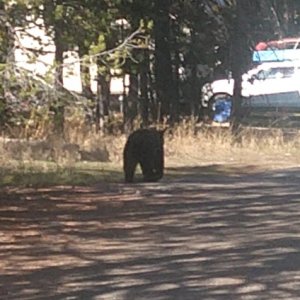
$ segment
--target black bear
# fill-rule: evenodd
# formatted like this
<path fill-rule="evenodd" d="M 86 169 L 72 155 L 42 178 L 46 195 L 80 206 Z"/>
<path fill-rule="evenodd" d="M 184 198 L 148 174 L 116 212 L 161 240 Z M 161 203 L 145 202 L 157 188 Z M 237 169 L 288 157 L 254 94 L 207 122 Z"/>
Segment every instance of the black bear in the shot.
<path fill-rule="evenodd" d="M 149 182 L 153 182 L 157 181 L 163 177 L 164 163 L 164 134 L 165 130 L 147 129 L 138 129 L 129 135 L 124 149 L 123 156 L 123 164 L 125 176 L 125 182 L 133 182 L 135 171 L 138 164 L 140 164 L 143 175 L 144 181 Z"/>

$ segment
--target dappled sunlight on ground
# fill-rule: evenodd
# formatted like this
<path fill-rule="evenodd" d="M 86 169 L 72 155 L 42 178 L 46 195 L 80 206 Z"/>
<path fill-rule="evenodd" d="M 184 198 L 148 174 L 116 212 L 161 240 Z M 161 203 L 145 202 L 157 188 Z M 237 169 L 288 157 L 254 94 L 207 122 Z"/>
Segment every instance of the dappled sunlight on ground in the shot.
<path fill-rule="evenodd" d="M 299 185 L 300 169 L 295 168 L 266 171 L 259 171 L 249 166 L 248 170 L 218 165 L 169 169 L 164 179 L 159 183 L 138 183 L 130 185 L 116 183 L 105 186 L 100 184 L 93 187 L 63 187 L 36 189 L 3 189 L 0 198 L 0 299 L 119 299 L 125 300 L 140 299 L 172 300 L 178 299 L 300 299 L 300 194 Z"/>

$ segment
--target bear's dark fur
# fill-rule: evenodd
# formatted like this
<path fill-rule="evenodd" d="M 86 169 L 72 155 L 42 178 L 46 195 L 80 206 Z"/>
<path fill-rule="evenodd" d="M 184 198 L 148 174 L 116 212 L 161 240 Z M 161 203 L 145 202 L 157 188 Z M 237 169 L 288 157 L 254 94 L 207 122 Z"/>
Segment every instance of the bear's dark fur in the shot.
<path fill-rule="evenodd" d="M 163 177 L 164 167 L 164 130 L 148 129 L 139 129 L 130 134 L 125 145 L 123 154 L 123 158 L 125 178 L 125 182 L 133 182 L 135 171 L 138 164 L 140 164 L 143 175 L 144 181 L 149 182 L 153 182 L 157 181 Z"/>

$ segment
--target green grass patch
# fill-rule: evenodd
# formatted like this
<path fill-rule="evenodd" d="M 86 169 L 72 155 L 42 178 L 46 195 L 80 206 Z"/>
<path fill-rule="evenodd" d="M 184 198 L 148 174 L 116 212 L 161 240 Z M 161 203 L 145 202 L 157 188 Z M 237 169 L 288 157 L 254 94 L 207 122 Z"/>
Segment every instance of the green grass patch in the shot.
<path fill-rule="evenodd" d="M 100 182 L 123 182 L 123 176 L 122 169 L 121 167 L 111 163 L 75 163 L 71 166 L 65 165 L 59 165 L 54 163 L 44 162 L 12 162 L 4 166 L 0 167 L 0 187 L 9 186 L 42 187 L 46 186 L 69 185 L 73 185 L 86 186 L 96 184 Z"/>

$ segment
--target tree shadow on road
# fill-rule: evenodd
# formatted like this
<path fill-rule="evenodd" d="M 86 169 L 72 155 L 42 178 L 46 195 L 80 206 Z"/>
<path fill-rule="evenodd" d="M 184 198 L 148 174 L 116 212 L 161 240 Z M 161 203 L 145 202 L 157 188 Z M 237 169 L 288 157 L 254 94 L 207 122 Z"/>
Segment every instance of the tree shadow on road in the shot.
<path fill-rule="evenodd" d="M 90 187 L 57 187 L 37 189 L 3 189 L 0 199 L 0 294 L 2 299 L 165 299 L 299 299 L 300 281 L 300 204 L 300 192 L 298 186 L 300 172 L 298 168 L 267 171 L 256 171 L 253 166 L 246 169 L 216 165 L 201 167 L 168 169 L 166 177 L 159 183 L 138 183 L 130 185 L 115 182 L 108 186 L 100 184 Z"/>

